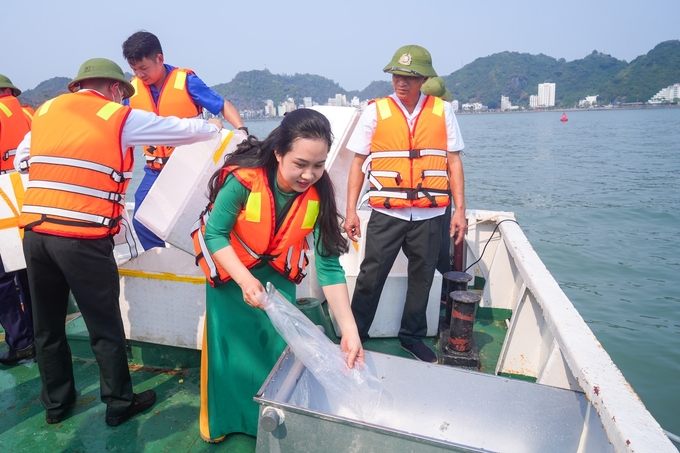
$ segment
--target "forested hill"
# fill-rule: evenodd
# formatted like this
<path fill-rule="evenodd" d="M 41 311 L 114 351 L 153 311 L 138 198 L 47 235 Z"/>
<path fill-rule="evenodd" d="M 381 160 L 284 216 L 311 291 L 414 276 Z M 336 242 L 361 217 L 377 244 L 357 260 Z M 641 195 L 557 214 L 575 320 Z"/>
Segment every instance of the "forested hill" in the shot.
<path fill-rule="evenodd" d="M 355 96 L 362 100 L 371 99 L 388 94 L 392 91 L 391 83 L 383 81 L 375 81 L 362 91 L 347 91 L 334 81 L 321 76 L 308 74 L 282 75 L 273 74 L 267 70 L 253 70 L 239 73 L 230 82 L 213 86 L 212 88 L 239 108 L 260 109 L 264 106 L 264 100 L 271 99 L 277 104 L 289 98 L 293 98 L 297 104 L 301 104 L 304 97 L 310 97 L 319 104 L 326 104 L 328 98 L 334 98 L 336 94 L 345 94 L 349 102 Z"/>
<path fill-rule="evenodd" d="M 54 77 L 40 83 L 33 89 L 29 89 L 23 90 L 19 98 L 22 104 L 28 104 L 35 108 L 39 107 L 44 102 L 57 96 L 68 92 L 67 86 L 72 79 L 67 77 Z M 132 73 L 124 72 L 125 76 L 129 79 L 133 77 Z"/>
<path fill-rule="evenodd" d="M 582 97 L 599 94 L 598 101 L 603 104 L 614 102 L 646 102 L 662 88 L 680 82 L 680 40 L 661 42 L 653 49 L 629 63 L 600 52 L 595 51 L 581 59 L 568 62 L 541 54 L 537 55 L 513 52 L 504 52 L 477 59 L 449 75 L 442 75 L 454 99 L 464 102 L 480 102 L 490 108 L 499 108 L 501 95 L 507 96 L 514 105 L 529 106 L 529 96 L 537 94 L 537 84 L 547 82 L 556 82 L 556 107 L 573 107 Z M 253 70 L 238 73 L 231 82 L 216 85 L 212 88 L 229 100 L 239 109 L 263 109 L 265 99 L 271 99 L 276 105 L 290 97 L 299 105 L 304 97 L 311 97 L 314 102 L 324 104 L 337 94 L 345 94 L 349 102 L 355 96 L 362 100 L 385 96 L 393 91 L 389 81 L 373 81 L 362 91 L 347 91 L 331 79 L 311 74 L 279 75 L 266 70 Z M 21 100 L 35 107 L 48 99 L 66 91 L 69 78 L 55 77 L 22 94 Z"/>

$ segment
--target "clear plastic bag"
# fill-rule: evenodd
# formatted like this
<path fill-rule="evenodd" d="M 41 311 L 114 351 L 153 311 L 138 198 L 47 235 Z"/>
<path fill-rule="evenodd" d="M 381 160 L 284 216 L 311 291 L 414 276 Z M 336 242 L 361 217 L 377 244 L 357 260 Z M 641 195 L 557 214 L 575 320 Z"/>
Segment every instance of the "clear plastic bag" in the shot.
<path fill-rule="evenodd" d="M 391 399 L 378 378 L 362 363 L 356 362 L 354 368 L 350 369 L 346 363 L 346 357 L 337 345 L 333 344 L 305 315 L 279 293 L 272 284 L 268 282 L 266 295 L 259 300 L 277 331 L 284 339 L 295 355 L 325 390 L 329 405 L 333 413 L 364 421 L 370 421 L 375 417 L 378 407 Z"/>

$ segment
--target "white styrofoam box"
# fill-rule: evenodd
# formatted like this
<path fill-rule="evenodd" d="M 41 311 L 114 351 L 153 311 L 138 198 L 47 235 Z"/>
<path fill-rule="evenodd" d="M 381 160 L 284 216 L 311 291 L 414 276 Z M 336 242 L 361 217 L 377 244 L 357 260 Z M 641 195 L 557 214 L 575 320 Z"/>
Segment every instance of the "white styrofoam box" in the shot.
<path fill-rule="evenodd" d="M 223 164 L 225 155 L 232 153 L 245 137 L 243 133 L 236 133 L 223 129 L 219 138 L 176 148 L 135 215 L 135 218 L 159 237 L 174 246 L 193 254 L 193 244 L 190 234 L 191 228 L 208 203 L 207 193 L 209 179 Z"/>
<path fill-rule="evenodd" d="M 28 183 L 28 174 L 20 174 L 15 172 L 0 175 L 0 254 L 5 272 L 10 272 L 26 268 L 26 264 L 23 251 L 21 232 L 18 226 L 18 219 L 21 209 L 20 204 L 23 204 L 23 200 L 25 189 Z"/>
<path fill-rule="evenodd" d="M 119 266 L 120 284 L 120 307 L 127 339 L 157 344 L 196 349 L 201 349 L 205 314 L 205 277 L 200 268 L 195 265 L 195 257 L 176 248 L 154 248 L 140 254 L 137 258 L 131 260 Z"/>
<path fill-rule="evenodd" d="M 313 109 L 318 111 L 326 116 L 331 124 L 331 127 L 334 138 L 326 163 L 326 168 L 333 183 L 335 188 L 337 207 L 341 213 L 345 213 L 346 205 L 347 183 L 349 174 L 350 166 L 355 154 L 347 149 L 346 145 L 357 123 L 360 116 L 359 110 L 353 107 L 314 106 Z"/>

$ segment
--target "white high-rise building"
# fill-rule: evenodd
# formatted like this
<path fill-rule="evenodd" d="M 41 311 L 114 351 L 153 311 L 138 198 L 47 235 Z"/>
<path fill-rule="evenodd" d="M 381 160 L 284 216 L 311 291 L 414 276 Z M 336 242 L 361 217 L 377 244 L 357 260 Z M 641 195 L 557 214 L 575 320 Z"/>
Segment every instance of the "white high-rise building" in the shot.
<path fill-rule="evenodd" d="M 544 83 L 538 85 L 538 107 L 551 107 L 555 106 L 555 83 Z"/>
<path fill-rule="evenodd" d="M 311 108 L 313 104 L 312 103 L 312 98 L 310 97 L 305 97 L 303 98 L 304 108 Z"/>
<path fill-rule="evenodd" d="M 285 115 L 286 111 L 286 104 L 284 103 L 280 103 L 278 106 L 278 115 L 276 116 L 282 117 Z"/>
<path fill-rule="evenodd" d="M 509 102 L 509 97 L 501 95 L 501 111 L 504 111 L 510 109 L 512 105 L 510 101 Z"/>
<path fill-rule="evenodd" d="M 530 107 L 532 108 L 536 108 L 538 105 L 538 96 L 536 95 L 530 95 Z"/>
<path fill-rule="evenodd" d="M 276 109 L 272 100 L 268 99 L 265 102 L 265 113 L 264 111 L 265 116 L 271 117 L 275 117 L 276 115 Z"/>
<path fill-rule="evenodd" d="M 459 102 L 458 100 L 454 100 L 450 102 L 454 111 L 458 111 L 459 109 Z"/>

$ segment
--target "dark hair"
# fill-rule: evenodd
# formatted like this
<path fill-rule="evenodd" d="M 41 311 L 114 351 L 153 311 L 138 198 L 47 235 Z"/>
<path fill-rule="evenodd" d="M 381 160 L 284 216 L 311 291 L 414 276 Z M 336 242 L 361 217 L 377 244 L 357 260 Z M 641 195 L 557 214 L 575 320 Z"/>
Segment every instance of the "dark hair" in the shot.
<path fill-rule="evenodd" d="M 160 42 L 156 36 L 149 32 L 143 30 L 135 33 L 128 38 L 122 45 L 123 53 L 124 58 L 130 63 L 135 63 L 140 61 L 145 58 L 155 59 L 158 54 L 163 54 L 162 48 Z"/>
<path fill-rule="evenodd" d="M 274 153 L 275 149 L 282 158 L 292 149 L 294 142 L 298 139 L 305 139 L 324 140 L 330 149 L 333 140 L 330 123 L 324 115 L 314 110 L 308 109 L 300 109 L 286 114 L 280 125 L 270 133 L 268 137 L 262 141 L 251 135 L 243 143 L 239 144 L 236 151 L 226 157 L 222 168 L 229 166 L 235 166 L 243 168 L 264 168 L 272 184 L 272 179 L 277 176 L 278 163 Z M 339 220 L 340 216 L 337 210 L 334 187 L 328 174 L 325 169 L 322 176 L 314 185 L 320 197 L 320 210 L 318 219 L 320 232 L 320 244 L 316 244 L 316 252 L 323 256 L 340 255 L 348 251 L 348 244 L 342 233 Z M 214 202 L 221 187 L 220 182 L 221 168 L 211 178 L 208 185 L 210 203 Z"/>

